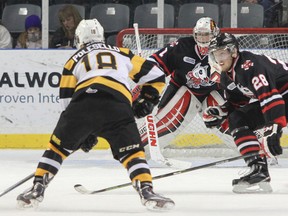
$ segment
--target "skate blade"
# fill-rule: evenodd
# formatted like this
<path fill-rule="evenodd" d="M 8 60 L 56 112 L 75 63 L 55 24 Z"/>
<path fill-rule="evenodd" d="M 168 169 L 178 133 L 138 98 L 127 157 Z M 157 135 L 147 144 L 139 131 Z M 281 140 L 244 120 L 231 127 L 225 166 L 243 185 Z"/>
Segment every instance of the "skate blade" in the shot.
<path fill-rule="evenodd" d="M 162 201 L 150 200 L 146 202 L 145 205 L 148 210 L 155 211 L 168 211 L 174 208 L 175 204 L 173 201 Z"/>
<path fill-rule="evenodd" d="M 37 209 L 39 205 L 39 201 L 35 200 L 30 200 L 30 202 L 29 203 L 22 200 L 17 200 L 17 207 L 21 209 L 28 209 L 30 208 Z"/>
<path fill-rule="evenodd" d="M 259 182 L 261 183 L 251 184 L 253 185 L 240 183 L 241 184 L 234 185 L 233 190 L 234 193 L 242 194 L 249 193 L 272 193 L 273 190 L 269 182 Z"/>

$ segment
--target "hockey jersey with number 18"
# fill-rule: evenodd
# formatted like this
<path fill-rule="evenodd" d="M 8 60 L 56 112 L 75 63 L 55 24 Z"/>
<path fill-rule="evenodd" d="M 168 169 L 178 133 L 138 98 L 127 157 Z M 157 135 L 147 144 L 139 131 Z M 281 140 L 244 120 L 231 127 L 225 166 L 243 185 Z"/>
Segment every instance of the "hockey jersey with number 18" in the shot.
<path fill-rule="evenodd" d="M 69 103 L 72 97 L 74 98 L 85 92 L 101 90 L 110 93 L 117 99 L 132 104 L 132 99 L 131 90 L 128 77 L 140 85 L 146 83 L 141 89 L 152 95 L 160 95 L 162 92 L 165 85 L 165 75 L 158 67 L 141 57 L 133 54 L 130 49 L 117 47 L 98 42 L 94 42 L 77 51 L 65 64 L 60 83 L 60 101 L 62 110 L 65 110 Z"/>

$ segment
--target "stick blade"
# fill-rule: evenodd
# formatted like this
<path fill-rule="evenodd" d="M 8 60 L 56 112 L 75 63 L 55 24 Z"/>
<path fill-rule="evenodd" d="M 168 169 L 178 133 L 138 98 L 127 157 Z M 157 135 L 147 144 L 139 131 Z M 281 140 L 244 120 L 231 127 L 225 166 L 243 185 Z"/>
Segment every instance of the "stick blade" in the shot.
<path fill-rule="evenodd" d="M 82 194 L 92 194 L 91 191 L 87 190 L 84 186 L 80 184 L 76 184 L 75 186 L 74 184 L 74 189 L 78 192 Z"/>

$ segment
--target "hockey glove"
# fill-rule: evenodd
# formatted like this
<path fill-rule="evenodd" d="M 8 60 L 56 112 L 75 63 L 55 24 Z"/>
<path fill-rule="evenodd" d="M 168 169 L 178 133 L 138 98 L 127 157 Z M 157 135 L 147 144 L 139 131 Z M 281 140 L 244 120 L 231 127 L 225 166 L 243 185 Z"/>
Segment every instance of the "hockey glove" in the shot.
<path fill-rule="evenodd" d="M 268 156 L 271 154 L 274 156 L 276 156 L 282 154 L 283 151 L 281 146 L 280 143 L 280 139 L 282 135 L 282 129 L 279 125 L 274 123 L 267 126 L 266 125 L 264 129 L 263 144 L 264 150 Z"/>
<path fill-rule="evenodd" d="M 147 115 L 151 114 L 154 108 L 159 102 L 159 94 L 157 90 L 150 86 L 143 86 L 140 93 L 140 96 L 133 102 L 132 107 L 134 114 L 135 117 L 138 118 L 142 118 L 146 116 Z"/>
<path fill-rule="evenodd" d="M 142 118 L 146 116 L 147 115 L 151 114 L 153 110 L 155 105 L 150 101 L 146 99 L 145 99 L 140 96 L 138 99 L 133 102 L 132 109 L 133 107 L 134 116 L 137 118 Z"/>
<path fill-rule="evenodd" d="M 88 152 L 98 143 L 97 137 L 96 136 L 91 134 L 91 135 L 88 136 L 80 146 L 80 147 L 83 151 L 87 153 Z"/>
<path fill-rule="evenodd" d="M 215 106 L 212 106 L 208 107 L 204 110 L 202 118 L 207 128 L 210 128 L 219 127 L 222 123 L 227 117 L 228 116 L 228 112 L 226 108 L 226 107 Z"/>

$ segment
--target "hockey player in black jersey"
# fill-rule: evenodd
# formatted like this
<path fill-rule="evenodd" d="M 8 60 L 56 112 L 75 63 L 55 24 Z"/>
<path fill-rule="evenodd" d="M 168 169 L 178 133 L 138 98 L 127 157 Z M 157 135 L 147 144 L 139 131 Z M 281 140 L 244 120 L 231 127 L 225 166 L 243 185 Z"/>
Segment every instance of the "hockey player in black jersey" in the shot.
<path fill-rule="evenodd" d="M 48 147 L 41 158 L 35 173 L 33 186 L 18 196 L 17 200 L 20 207 L 33 207 L 43 200 L 45 190 L 60 168 L 63 161 L 72 153 L 81 148 L 88 152 L 96 141 L 87 143 L 87 138 L 91 139 L 91 134 L 105 138 L 109 142 L 113 156 L 117 160 L 126 168 L 133 185 L 139 194 L 143 205 L 152 210 L 168 210 L 174 208 L 174 202 L 170 199 L 153 192 L 152 179 L 149 167 L 146 161 L 143 147 L 134 116 L 134 112 L 139 118 L 152 112 L 153 107 L 158 103 L 159 97 L 165 85 L 165 75 L 160 69 L 150 62 L 132 53 L 129 49 L 112 46 L 104 43 L 104 31 L 100 23 L 95 19 L 90 20 L 82 20 L 75 31 L 76 45 L 78 51 L 65 63 L 60 84 L 60 100 L 63 110 L 49 142 Z M 128 80 L 130 78 L 141 86 L 140 99 L 132 108 L 132 97 Z M 85 143 L 82 147 L 80 143 Z"/>
<path fill-rule="evenodd" d="M 210 80 L 210 67 L 208 63 L 208 46 L 211 40 L 219 34 L 219 29 L 214 21 L 208 17 L 203 17 L 198 20 L 193 30 L 193 36 L 180 38 L 176 41 L 169 44 L 150 56 L 148 60 L 156 62 L 159 67 L 162 68 L 166 76 L 171 76 L 169 85 L 158 106 L 161 110 L 176 93 L 181 86 L 186 86 L 197 99 L 202 103 L 211 91 L 220 89 L 218 85 Z"/>
<path fill-rule="evenodd" d="M 223 103 L 224 101 L 220 87 L 216 82 L 210 80 L 210 71 L 211 69 L 208 63 L 208 46 L 211 40 L 219 34 L 219 29 L 213 19 L 209 17 L 203 17 L 198 20 L 193 30 L 193 36 L 180 38 L 176 41 L 169 44 L 150 56 L 148 59 L 158 65 L 164 72 L 166 76 L 170 76 L 170 81 L 168 86 L 162 97 L 158 106 L 158 113 L 155 115 L 157 130 L 161 147 L 164 148 L 184 127 L 191 123 L 195 116 L 211 103 L 216 104 Z M 146 133 L 142 135 L 142 141 L 147 144 L 147 135 Z M 182 108 L 177 106 L 178 103 L 183 104 Z M 176 113 L 177 115 L 171 115 L 171 113 Z"/>
<path fill-rule="evenodd" d="M 251 171 L 239 179 L 233 179 L 233 192 L 240 193 L 262 192 L 267 193 L 272 191 L 270 184 L 270 177 L 267 164 L 266 156 L 276 156 L 282 154 L 282 148 L 280 144 L 280 138 L 282 134 L 282 128 L 287 126 L 288 113 L 287 109 L 288 105 L 288 64 L 276 59 L 263 55 L 259 55 L 246 51 L 239 51 L 239 46 L 237 40 L 232 34 L 224 33 L 212 40 L 209 46 L 209 56 L 217 68 L 212 77 L 216 77 L 220 78 L 221 85 L 225 90 L 227 96 L 228 106 L 228 120 L 230 132 L 241 155 L 260 152 L 258 156 L 246 158 L 246 162 Z M 263 137 L 260 143 L 253 131 L 263 127 L 262 134 Z M 218 116 L 210 113 L 212 117 Z M 215 107 L 211 107 L 207 109 L 215 109 Z M 216 109 L 221 110 L 221 106 Z"/>

